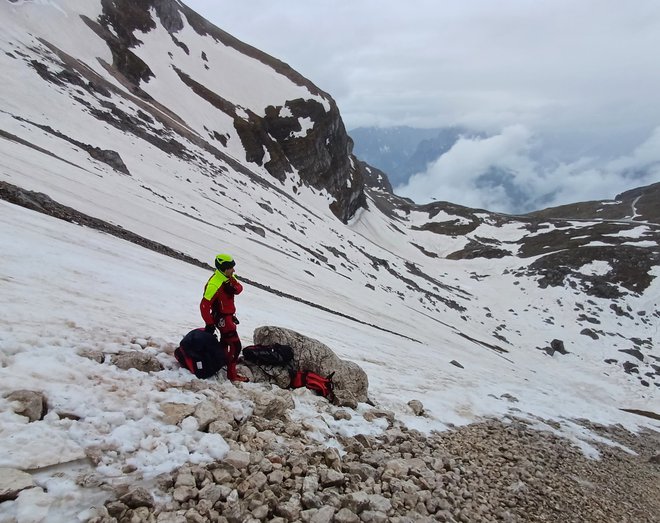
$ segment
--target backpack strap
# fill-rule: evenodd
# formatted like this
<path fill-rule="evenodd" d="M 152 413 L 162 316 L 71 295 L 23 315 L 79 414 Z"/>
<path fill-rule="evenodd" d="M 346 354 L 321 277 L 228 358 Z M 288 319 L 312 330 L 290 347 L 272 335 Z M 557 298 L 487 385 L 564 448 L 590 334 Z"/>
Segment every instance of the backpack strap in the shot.
<path fill-rule="evenodd" d="M 312 372 L 300 371 L 296 371 L 296 375 L 292 375 L 292 382 L 291 387 L 295 388 L 303 386 L 332 401 L 334 398 L 334 385 L 332 378 L 335 372 L 333 372 L 326 377 L 320 375 Z"/>
<path fill-rule="evenodd" d="M 305 386 L 306 380 L 306 371 L 296 370 L 292 368 L 289 370 L 291 379 L 289 387 L 292 388 L 300 388 Z"/>

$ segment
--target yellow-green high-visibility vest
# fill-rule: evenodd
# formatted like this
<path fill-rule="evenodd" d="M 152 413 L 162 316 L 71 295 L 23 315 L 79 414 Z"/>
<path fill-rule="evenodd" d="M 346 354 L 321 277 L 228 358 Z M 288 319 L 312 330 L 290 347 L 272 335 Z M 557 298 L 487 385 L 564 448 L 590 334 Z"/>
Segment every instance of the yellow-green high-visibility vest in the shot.
<path fill-rule="evenodd" d="M 209 301 L 213 298 L 218 290 L 228 279 L 224 274 L 217 270 L 216 270 L 207 283 L 205 287 L 204 294 L 204 298 Z"/>

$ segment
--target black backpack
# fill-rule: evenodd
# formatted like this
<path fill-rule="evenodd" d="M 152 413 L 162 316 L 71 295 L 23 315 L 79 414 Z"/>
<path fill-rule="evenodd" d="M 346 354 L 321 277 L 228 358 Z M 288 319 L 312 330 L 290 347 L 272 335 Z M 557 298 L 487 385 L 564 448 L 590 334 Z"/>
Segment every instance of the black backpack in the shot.
<path fill-rule="evenodd" d="M 293 359 L 294 355 L 293 350 L 290 346 L 278 344 L 273 344 L 269 345 L 254 345 L 243 348 L 243 358 L 247 361 L 257 365 L 276 366 L 284 366 L 289 364 Z"/>
<path fill-rule="evenodd" d="M 203 329 L 195 329 L 187 334 L 181 341 L 179 347 L 175 350 L 174 355 L 181 365 L 193 373 L 199 378 L 207 378 L 212 376 L 217 373 L 220 369 L 226 365 L 226 358 L 219 341 L 213 334 L 207 332 Z"/>

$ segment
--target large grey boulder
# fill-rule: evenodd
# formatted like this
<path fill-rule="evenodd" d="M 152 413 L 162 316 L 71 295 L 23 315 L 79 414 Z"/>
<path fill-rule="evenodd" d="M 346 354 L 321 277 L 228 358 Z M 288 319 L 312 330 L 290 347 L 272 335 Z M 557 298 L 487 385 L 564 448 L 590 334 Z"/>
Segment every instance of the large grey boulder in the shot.
<path fill-rule="evenodd" d="M 317 340 L 308 337 L 289 329 L 272 326 L 263 326 L 255 329 L 253 339 L 255 344 L 268 345 L 277 343 L 290 346 L 294 353 L 294 365 L 299 369 L 314 372 L 325 377 L 334 372 L 333 381 L 336 391 L 344 391 L 353 395 L 358 402 L 366 402 L 368 398 L 368 377 L 362 368 L 354 362 L 340 359 L 329 347 Z M 288 387 L 288 379 L 279 379 L 282 372 L 278 370 L 276 383 L 281 386 Z M 259 381 L 259 369 L 252 368 L 255 380 Z"/>

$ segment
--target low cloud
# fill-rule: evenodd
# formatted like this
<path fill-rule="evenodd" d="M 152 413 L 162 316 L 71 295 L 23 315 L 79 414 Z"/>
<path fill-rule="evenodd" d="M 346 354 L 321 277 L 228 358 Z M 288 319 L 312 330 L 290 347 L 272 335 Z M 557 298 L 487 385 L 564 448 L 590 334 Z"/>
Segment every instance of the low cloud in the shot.
<path fill-rule="evenodd" d="M 540 152 L 544 150 L 544 144 L 524 125 L 505 127 L 500 133 L 489 137 L 461 137 L 451 149 L 429 165 L 426 171 L 413 175 L 406 184 L 395 188 L 395 193 L 410 198 L 418 203 L 427 203 L 434 200 L 447 201 L 471 207 L 506 213 L 517 214 L 548 207 L 589 200 L 609 199 L 628 189 L 660 181 L 660 128 L 656 128 L 648 138 L 630 153 L 605 162 L 596 158 L 583 157 L 569 163 L 548 163 L 540 160 Z"/>

